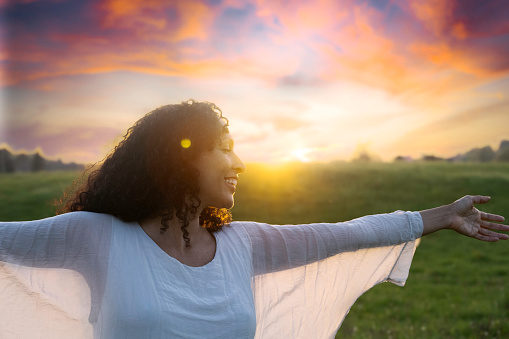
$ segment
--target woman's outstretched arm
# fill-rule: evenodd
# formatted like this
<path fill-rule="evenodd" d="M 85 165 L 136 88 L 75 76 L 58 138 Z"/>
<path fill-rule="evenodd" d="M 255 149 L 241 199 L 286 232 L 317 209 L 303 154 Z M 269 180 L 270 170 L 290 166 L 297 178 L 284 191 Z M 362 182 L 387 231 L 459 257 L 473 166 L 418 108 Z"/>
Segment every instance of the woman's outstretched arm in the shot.
<path fill-rule="evenodd" d="M 495 223 L 504 221 L 504 217 L 480 211 L 473 204 L 486 204 L 490 199 L 490 197 L 477 195 L 473 196 L 468 195 L 463 197 L 448 205 L 426 210 L 420 212 L 423 222 L 423 236 L 442 229 L 452 229 L 461 234 L 483 241 L 494 242 L 500 240 L 507 240 L 509 237 L 507 234 L 495 232 L 496 231 L 509 231 L 509 226 L 501 224 Z"/>

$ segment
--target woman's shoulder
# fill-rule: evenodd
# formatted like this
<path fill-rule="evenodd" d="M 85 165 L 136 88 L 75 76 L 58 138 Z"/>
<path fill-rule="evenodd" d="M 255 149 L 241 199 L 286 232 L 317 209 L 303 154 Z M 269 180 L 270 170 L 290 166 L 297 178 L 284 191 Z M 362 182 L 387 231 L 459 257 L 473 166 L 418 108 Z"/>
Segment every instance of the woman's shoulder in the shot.
<path fill-rule="evenodd" d="M 22 223 L 28 224 L 32 224 L 42 226 L 57 226 L 76 227 L 91 226 L 89 227 L 98 226 L 111 226 L 113 220 L 116 219 L 114 216 L 108 214 L 91 212 L 81 211 L 74 211 L 76 212 L 71 212 L 60 214 L 42 219 L 38 220 L 28 221 Z"/>
<path fill-rule="evenodd" d="M 2 221 L 2 223 L 13 224 L 43 224 L 66 223 L 70 223 L 89 222 L 98 223 L 111 222 L 115 217 L 111 215 L 102 213 L 89 212 L 83 211 L 74 211 L 47 217 L 41 219 L 18 221 Z"/>
<path fill-rule="evenodd" d="M 248 232 L 254 228 L 264 227 L 265 226 L 270 227 L 268 226 L 270 225 L 252 221 L 235 221 L 233 222 L 232 222 L 228 225 L 222 228 L 222 230 L 228 230 L 232 232 Z"/>
<path fill-rule="evenodd" d="M 84 211 L 72 211 L 74 212 L 69 212 L 62 214 L 57 215 L 52 218 L 57 218 L 75 220 L 85 220 L 102 221 L 106 221 L 106 220 L 110 221 L 114 218 L 116 218 L 114 216 L 109 214 L 92 212 Z"/>
<path fill-rule="evenodd" d="M 231 229 L 231 232 L 234 232 L 238 234 L 242 237 L 252 238 L 258 236 L 262 234 L 273 232 L 278 225 L 273 225 L 265 223 L 258 222 L 252 221 L 236 221 L 227 226 L 222 229 Z"/>
<path fill-rule="evenodd" d="M 251 234 L 254 228 L 258 227 L 259 223 L 247 221 L 235 221 L 222 227 L 220 231 L 215 233 L 217 237 L 218 236 L 222 238 L 227 238 L 234 242 L 241 240 L 247 240 L 251 238 Z"/>

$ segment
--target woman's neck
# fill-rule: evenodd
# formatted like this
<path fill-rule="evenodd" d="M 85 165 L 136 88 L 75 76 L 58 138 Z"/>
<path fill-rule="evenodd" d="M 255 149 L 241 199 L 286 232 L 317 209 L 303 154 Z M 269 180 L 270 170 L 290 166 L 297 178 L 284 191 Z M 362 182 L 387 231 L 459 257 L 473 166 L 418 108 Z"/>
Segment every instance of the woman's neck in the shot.
<path fill-rule="evenodd" d="M 184 251 L 190 248 L 186 244 L 181 227 L 182 225 L 178 218 L 175 215 L 173 218 L 167 221 L 168 228 L 163 232 L 161 233 L 162 224 L 161 223 L 162 217 L 148 218 L 140 221 L 139 223 L 142 228 L 158 245 L 162 244 L 166 247 L 173 249 L 173 250 Z M 189 224 L 186 228 L 188 234 L 187 236 L 193 245 L 200 243 L 204 240 L 210 240 L 210 235 L 207 230 L 200 226 L 198 217 L 188 220 Z"/>
<path fill-rule="evenodd" d="M 216 238 L 204 228 L 199 225 L 199 219 L 190 220 L 187 229 L 189 233 L 188 237 L 192 245 L 186 247 L 186 242 L 184 240 L 180 222 L 175 218 L 168 221 L 169 227 L 164 233 L 161 233 L 161 218 L 144 219 L 138 222 L 147 235 L 166 253 L 183 264 L 189 266 L 197 267 L 205 265 L 214 259 L 216 251 Z"/>

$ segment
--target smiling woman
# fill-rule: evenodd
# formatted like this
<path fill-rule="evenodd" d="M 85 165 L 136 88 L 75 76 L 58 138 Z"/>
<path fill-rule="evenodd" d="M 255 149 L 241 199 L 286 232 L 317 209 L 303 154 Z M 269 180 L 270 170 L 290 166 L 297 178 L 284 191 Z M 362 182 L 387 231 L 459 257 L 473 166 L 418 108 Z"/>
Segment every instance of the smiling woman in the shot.
<path fill-rule="evenodd" d="M 63 207 L 64 214 L 41 220 L 0 224 L 0 337 L 93 338 L 332 338 L 355 300 L 374 285 L 387 281 L 403 286 L 407 278 L 417 238 L 444 228 L 484 241 L 497 241 L 509 237 L 493 230 L 508 231 L 509 227 L 494 222 L 502 221 L 503 217 L 478 211 L 473 204 L 487 203 L 490 197 L 466 196 L 449 205 L 418 212 L 398 212 L 363 217 L 348 222 L 277 226 L 253 222 L 232 222 L 230 213 L 238 180 L 245 167 L 234 151 L 234 141 L 228 130 L 228 121 L 214 104 L 188 101 L 181 104 L 164 106 L 149 113 L 129 129 L 123 140 L 97 169 L 92 168 L 86 183 L 76 186 Z"/>
<path fill-rule="evenodd" d="M 124 138 L 98 169 L 93 170 L 84 186 L 75 188 L 75 195 L 68 200 L 61 212 L 82 211 L 107 213 L 126 221 L 141 221 L 159 219 L 161 233 L 168 231 L 171 222 L 177 219 L 187 246 L 191 246 L 188 230 L 190 216 L 195 215 L 199 209 L 206 211 L 201 221 L 211 231 L 218 230 L 232 218 L 228 209 L 233 206 L 233 199 L 230 195 L 231 204 L 223 203 L 224 207 L 202 201 L 208 197 L 204 193 L 211 180 L 202 180 L 217 168 L 211 164 L 220 165 L 231 174 L 243 171 L 244 166 L 236 156 L 232 159 L 233 151 L 227 156 L 221 157 L 224 142 L 232 141 L 228 128 L 228 122 L 214 104 L 190 101 L 179 105 L 170 105 L 161 107 L 149 113 L 130 128 Z M 216 164 L 222 160 L 236 163 Z M 226 168 L 234 165 L 236 169 Z"/>

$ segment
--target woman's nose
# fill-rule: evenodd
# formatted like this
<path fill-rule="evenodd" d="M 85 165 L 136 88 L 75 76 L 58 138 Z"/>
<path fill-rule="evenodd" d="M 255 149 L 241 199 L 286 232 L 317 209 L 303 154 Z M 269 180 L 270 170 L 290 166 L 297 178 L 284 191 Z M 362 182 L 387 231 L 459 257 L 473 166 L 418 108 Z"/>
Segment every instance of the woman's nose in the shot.
<path fill-rule="evenodd" d="M 234 160 L 233 167 L 237 173 L 243 173 L 246 169 L 246 167 L 239 157 L 235 154 Z"/>

